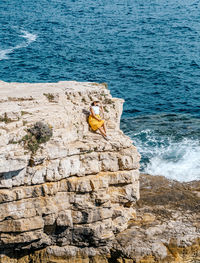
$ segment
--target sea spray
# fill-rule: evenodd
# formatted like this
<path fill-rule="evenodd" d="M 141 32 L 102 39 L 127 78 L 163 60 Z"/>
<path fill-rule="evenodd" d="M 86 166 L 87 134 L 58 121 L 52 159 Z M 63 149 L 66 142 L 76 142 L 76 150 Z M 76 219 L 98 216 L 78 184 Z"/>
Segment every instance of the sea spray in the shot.
<path fill-rule="evenodd" d="M 162 175 L 168 178 L 180 181 L 185 181 L 200 180 L 200 148 L 199 141 L 194 141 L 190 139 L 184 139 L 179 142 L 174 142 L 169 140 L 165 145 L 153 147 L 141 148 L 141 144 L 140 146 L 136 144 L 140 150 L 140 151 L 144 156 L 148 156 L 149 161 L 146 165 L 142 165 L 143 172 L 153 175 Z"/>
<path fill-rule="evenodd" d="M 191 118 L 191 116 L 180 114 L 158 114 L 156 115 L 150 115 L 126 119 L 122 121 L 121 127 L 125 132 L 127 134 L 132 138 L 142 157 L 141 166 L 141 172 L 147 173 L 153 175 L 162 175 L 168 178 L 180 181 L 185 181 L 200 180 L 200 145 L 199 141 L 200 137 L 199 124 L 200 120 L 196 118 Z M 145 130 L 145 126 L 149 128 Z"/>

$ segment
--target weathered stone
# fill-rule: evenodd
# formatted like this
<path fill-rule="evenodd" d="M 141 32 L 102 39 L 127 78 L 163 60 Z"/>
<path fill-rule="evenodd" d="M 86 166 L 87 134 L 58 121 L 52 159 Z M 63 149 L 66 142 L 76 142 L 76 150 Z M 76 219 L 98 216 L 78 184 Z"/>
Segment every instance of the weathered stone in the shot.
<path fill-rule="evenodd" d="M 1 152 L 0 161 L 0 173 L 6 173 L 23 169 L 28 165 L 29 156 L 25 155 L 24 157 L 23 155 L 21 156 L 15 157 L 17 156 L 12 156 L 11 153 L 13 153 L 13 151 L 18 150 L 20 150 L 16 148 L 18 147 L 6 147 L 5 151 L 3 152 Z M 19 147 L 21 151 L 22 154 L 23 152 L 23 148 Z M 8 153 L 9 151 L 10 153 L 9 155 Z"/>
<path fill-rule="evenodd" d="M 9 83 L 1 82 L 0 97 L 0 116 L 9 116 L 9 123 L 0 120 L 0 237 L 0 251 L 5 254 L 12 254 L 13 263 L 39 262 L 45 258 L 46 262 L 59 262 L 57 256 L 63 257 L 66 262 L 71 262 L 70 256 L 76 262 L 108 263 L 108 256 L 116 233 L 128 228 L 128 222 L 134 218 L 134 210 L 131 206 L 135 203 L 139 195 L 139 155 L 131 140 L 120 131 L 120 117 L 122 112 L 123 100 L 112 98 L 109 91 L 104 84 L 90 83 L 66 82 L 37 84 Z M 91 132 L 87 121 L 90 105 L 94 97 L 98 97 L 107 109 L 104 116 L 111 139 L 107 141 L 98 133 Z M 27 134 L 27 130 L 39 121 L 44 122 L 52 127 L 53 135 L 48 142 L 39 145 L 39 149 L 35 152 L 31 152 L 25 145 L 23 137 Z M 39 249 L 46 247 L 44 254 L 40 254 Z M 11 263 L 11 258 L 5 256 L 7 262 Z M 30 253 L 24 256 L 21 255 L 30 249 Z"/>
<path fill-rule="evenodd" d="M 72 214 L 71 210 L 65 210 L 67 211 L 63 211 L 59 212 L 56 222 L 58 226 L 67 226 L 71 227 L 73 226 L 73 222 L 71 212 Z"/>
<path fill-rule="evenodd" d="M 159 177 L 141 176 L 141 197 L 139 201 L 139 155 L 131 140 L 120 131 L 119 127 L 123 101 L 119 99 L 113 99 L 104 84 L 68 82 L 36 84 L 10 83 L 1 82 L 0 97 L 0 116 L 9 117 L 10 124 L 0 120 L 0 259 L 2 263 L 56 262 L 109 263 L 107 262 L 140 263 L 158 262 L 162 263 L 177 262 L 200 262 L 200 252 L 199 182 L 181 184 Z M 108 111 L 104 115 L 111 139 L 107 142 L 100 134 L 91 132 L 87 122 L 88 112 L 91 102 L 95 96 L 106 106 Z M 41 144 L 39 150 L 34 154 L 24 147 L 22 140 L 31 126 L 38 121 L 43 121 L 52 126 L 53 136 L 48 142 Z M 51 94 L 52 101 L 48 100 L 47 94 Z M 24 255 L 27 251 L 31 252 Z"/>
<path fill-rule="evenodd" d="M 72 244 L 75 245 L 80 244 L 84 246 L 96 246 L 105 245 L 109 243 L 114 237 L 114 235 L 112 229 L 112 220 L 110 219 L 105 219 L 105 220 L 94 222 L 93 224 L 77 225 L 79 226 L 74 225 L 73 230 L 73 237 Z"/>
<path fill-rule="evenodd" d="M 16 193 L 12 191 L 5 189 L 1 189 L 0 192 L 0 204 L 4 202 L 10 202 L 16 200 Z"/>
<path fill-rule="evenodd" d="M 90 209 L 85 209 L 82 211 L 72 211 L 73 222 L 74 224 L 78 224 L 91 223 L 104 220 L 105 219 L 112 218 L 112 214 L 113 214 L 112 208 L 96 208 L 94 207 Z"/>
<path fill-rule="evenodd" d="M 43 217 L 45 228 L 47 226 L 51 226 L 55 224 L 56 218 L 56 217 L 55 213 L 51 213 L 53 214 L 43 215 Z"/>
<path fill-rule="evenodd" d="M 91 192 L 92 190 L 92 185 L 91 187 L 90 181 L 87 177 L 82 179 L 83 178 L 79 178 L 73 177 L 75 178 L 69 178 L 67 182 L 68 186 L 68 190 L 71 192 L 84 193 Z"/>
<path fill-rule="evenodd" d="M 59 166 L 60 160 L 52 160 L 49 164 L 48 162 L 46 173 L 46 181 L 57 181 L 61 180 L 61 174 L 59 172 Z"/>
<path fill-rule="evenodd" d="M 85 154 L 85 155 L 81 157 L 82 164 L 84 168 L 84 173 L 87 174 L 98 174 L 96 173 L 100 172 L 101 168 L 100 167 L 100 163 L 98 159 L 98 154 L 96 152 L 92 152 L 89 154 Z"/>
<path fill-rule="evenodd" d="M 117 155 L 115 155 L 112 153 L 101 153 L 99 157 L 101 162 L 101 166 L 103 171 L 112 171 L 114 172 L 119 170 L 118 159 Z"/>
<path fill-rule="evenodd" d="M 1 236 L 1 240 L 5 247 L 6 244 L 14 245 L 16 248 L 16 244 L 19 244 L 27 243 L 31 242 L 36 241 L 42 238 L 43 234 L 44 233 L 40 230 L 34 229 L 34 231 L 24 232 L 20 233 L 16 235 L 16 233 L 2 233 Z M 20 244 L 19 246 L 20 249 Z M 4 261 L 7 262 L 9 261 Z"/>
<path fill-rule="evenodd" d="M 71 157 L 64 159 L 60 161 L 59 172 L 62 176 L 62 178 L 66 178 L 70 176 L 71 175 L 75 175 L 79 174 L 80 168 L 81 162 L 80 164 L 79 156 L 75 156 Z"/>
<path fill-rule="evenodd" d="M 168 180 L 163 177 L 157 176 L 141 175 L 141 198 L 138 203 L 137 212 L 135 217 L 133 216 L 128 223 L 129 227 L 115 237 L 117 241 L 114 246 L 118 253 L 122 255 L 120 260 L 124 263 L 125 258 L 131 258 L 135 262 L 140 262 L 144 263 L 151 262 L 185 262 L 198 262 L 200 258 L 200 245 L 199 240 L 200 228 L 194 225 L 193 223 L 199 221 L 199 200 L 193 191 L 194 184 L 196 189 L 199 187 L 199 182 L 187 183 L 181 183 Z M 120 215 L 120 211 L 114 210 L 113 216 Z M 116 217 L 113 222 L 114 223 L 120 217 Z M 186 199 L 183 204 L 183 198 Z"/>
<path fill-rule="evenodd" d="M 42 168 L 35 171 L 33 171 L 33 175 L 31 180 L 31 184 L 41 184 L 45 182 L 46 168 L 47 167 L 40 167 Z"/>
<path fill-rule="evenodd" d="M 34 230 L 43 228 L 44 224 L 44 223 L 41 217 L 37 216 L 39 217 L 34 217 L 23 219 L 23 218 L 19 220 L 7 220 L 0 222 L 0 232 L 7 233 L 18 232 L 22 232 Z"/>

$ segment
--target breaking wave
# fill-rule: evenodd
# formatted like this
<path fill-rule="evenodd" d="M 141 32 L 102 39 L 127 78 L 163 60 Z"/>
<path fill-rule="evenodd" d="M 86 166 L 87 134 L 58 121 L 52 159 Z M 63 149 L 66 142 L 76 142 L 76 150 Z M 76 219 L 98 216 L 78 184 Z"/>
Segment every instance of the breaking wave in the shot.
<path fill-rule="evenodd" d="M 196 180 L 200 180 L 200 129 L 199 131 L 200 124 L 200 120 L 196 118 L 192 118 L 188 115 L 177 114 L 169 115 L 158 115 L 148 116 L 129 119 L 123 121 L 121 127 L 127 135 L 129 135 L 134 141 L 134 145 L 136 146 L 142 157 L 141 162 L 141 172 L 153 175 L 161 175 L 173 180 L 184 181 L 186 182 Z"/>
<path fill-rule="evenodd" d="M 137 146 L 139 151 L 145 160 L 141 165 L 142 171 L 149 174 L 154 175 L 161 175 L 171 179 L 185 182 L 195 180 L 200 180 L 200 145 L 198 140 L 193 140 L 185 137 L 182 141 L 176 142 L 171 138 L 159 139 L 150 131 L 143 131 L 140 133 L 147 133 L 147 141 L 144 143 L 137 139 L 135 141 L 136 146 Z"/>

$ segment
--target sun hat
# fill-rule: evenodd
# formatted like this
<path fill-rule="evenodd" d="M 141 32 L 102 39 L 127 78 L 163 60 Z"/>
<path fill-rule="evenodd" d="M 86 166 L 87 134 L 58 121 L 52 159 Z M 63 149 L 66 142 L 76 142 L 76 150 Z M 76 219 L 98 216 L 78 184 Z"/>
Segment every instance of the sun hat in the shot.
<path fill-rule="evenodd" d="M 100 100 L 96 97 L 92 97 L 92 102 L 100 102 Z"/>

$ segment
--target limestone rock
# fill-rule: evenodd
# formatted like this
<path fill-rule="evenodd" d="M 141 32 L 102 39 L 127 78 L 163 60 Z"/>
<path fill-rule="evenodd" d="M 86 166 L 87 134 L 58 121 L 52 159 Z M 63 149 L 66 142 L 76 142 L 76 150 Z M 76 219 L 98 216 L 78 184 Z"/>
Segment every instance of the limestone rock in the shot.
<path fill-rule="evenodd" d="M 1 262 L 21 262 L 38 262 L 41 257 L 40 250 L 50 262 L 57 262 L 56 255 L 66 258 L 79 256 L 80 262 L 89 262 L 91 256 L 97 262 L 108 262 L 104 254 L 108 254 L 116 234 L 126 229 L 130 220 L 135 217 L 135 210 L 131 207 L 139 197 L 139 162 L 140 156 L 129 138 L 123 134 L 119 127 L 123 104 L 123 100 L 112 98 L 105 84 L 69 82 L 31 84 L 25 83 L 9 83 L 1 82 L 0 100 L 0 240 Z M 41 144 L 38 150 L 34 153 L 25 148 L 23 140 L 29 128 L 39 121 L 44 122 L 52 127 L 53 135 L 48 142 Z M 105 108 L 104 118 L 106 122 L 111 140 L 107 141 L 98 133 L 91 132 L 87 121 L 91 101 L 96 96 L 103 104 Z M 22 257 L 23 253 L 30 249 L 32 253 Z"/>
<path fill-rule="evenodd" d="M 200 226 L 198 225 L 200 208 L 200 201 L 196 191 L 199 191 L 200 182 L 182 183 L 172 181 L 160 176 L 141 175 L 141 184 L 140 193 L 141 197 L 136 206 L 136 216 L 131 218 L 128 224 L 130 226 L 125 230 L 117 235 L 113 245 L 115 250 L 120 255 L 118 260 L 126 258 L 131 258 L 131 262 L 179 262 L 183 263 L 196 262 L 200 262 Z"/>
<path fill-rule="evenodd" d="M 111 262 L 122 263 L 141 263 L 200 262 L 200 252 L 199 182 L 181 183 L 170 181 L 162 177 L 153 177 L 146 175 L 139 176 L 139 164 L 140 156 L 129 138 L 123 134 L 119 127 L 123 104 L 123 100 L 112 97 L 105 84 L 89 83 L 80 83 L 71 81 L 55 83 L 9 83 L 1 82 L 0 95 L 0 262 L 5 263 L 64 263 L 107 263 Z M 53 135 L 49 141 L 41 145 L 35 154 L 24 148 L 23 137 L 27 134 L 27 130 L 39 121 L 45 122 L 53 128 Z M 104 115 L 111 140 L 105 141 L 99 133 L 91 132 L 87 122 L 90 104 L 94 97 L 98 98 L 103 104 L 106 109 Z"/>

